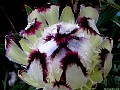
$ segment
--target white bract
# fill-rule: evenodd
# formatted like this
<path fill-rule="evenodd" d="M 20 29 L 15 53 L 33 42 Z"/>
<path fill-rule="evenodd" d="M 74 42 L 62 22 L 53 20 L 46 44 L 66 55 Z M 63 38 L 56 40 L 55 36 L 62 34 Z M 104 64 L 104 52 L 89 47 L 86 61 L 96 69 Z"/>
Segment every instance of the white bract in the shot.
<path fill-rule="evenodd" d="M 52 5 L 47 8 L 39 8 L 32 11 L 28 16 L 28 24 L 26 28 L 20 32 L 21 37 L 22 37 L 19 43 L 21 47 L 21 49 L 14 41 L 16 40 L 11 36 L 13 35 L 7 35 L 6 38 L 6 56 L 11 60 L 15 62 L 25 66 L 23 70 L 19 70 L 18 74 L 21 79 L 27 83 L 37 88 L 43 88 L 47 90 L 79 90 L 77 89 L 84 90 L 89 90 L 93 87 L 92 86 L 98 83 L 99 83 L 106 77 L 110 70 L 112 65 L 112 56 L 111 51 L 113 46 L 113 42 L 111 38 L 101 36 L 98 29 L 97 29 L 95 21 L 97 21 L 99 15 L 96 9 L 95 9 L 91 7 L 82 7 L 82 8 L 76 22 L 75 21 L 74 15 L 71 9 L 71 7 L 67 6 L 63 9 L 62 13 L 59 20 L 59 6 L 53 5 Z M 87 11 L 89 11 L 88 15 Z"/>

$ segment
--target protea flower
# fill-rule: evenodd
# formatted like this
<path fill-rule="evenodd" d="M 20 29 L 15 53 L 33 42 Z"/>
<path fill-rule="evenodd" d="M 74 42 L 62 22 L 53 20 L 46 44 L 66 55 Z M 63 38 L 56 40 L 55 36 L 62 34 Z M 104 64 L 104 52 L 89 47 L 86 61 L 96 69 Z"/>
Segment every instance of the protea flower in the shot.
<path fill-rule="evenodd" d="M 59 6 L 53 5 L 48 5 L 45 7 L 43 7 L 35 9 L 28 15 L 28 24 L 26 28 L 24 30 L 20 31 L 21 40 L 19 41 L 19 45 L 16 43 L 14 38 L 11 33 L 11 35 L 6 35 L 6 56 L 11 60 L 22 65 L 24 68 L 23 70 L 19 70 L 18 73 L 19 77 L 24 81 L 29 84 L 37 88 L 43 88 L 47 90 L 89 90 L 96 84 L 102 82 L 102 80 L 106 77 L 110 70 L 112 65 L 112 56 L 111 52 L 113 44 L 112 38 L 106 37 L 100 34 L 96 26 L 96 23 L 99 15 L 97 10 L 91 7 L 82 7 L 77 19 L 75 19 L 71 7 L 67 6 L 63 9 L 62 13 L 59 18 Z"/>

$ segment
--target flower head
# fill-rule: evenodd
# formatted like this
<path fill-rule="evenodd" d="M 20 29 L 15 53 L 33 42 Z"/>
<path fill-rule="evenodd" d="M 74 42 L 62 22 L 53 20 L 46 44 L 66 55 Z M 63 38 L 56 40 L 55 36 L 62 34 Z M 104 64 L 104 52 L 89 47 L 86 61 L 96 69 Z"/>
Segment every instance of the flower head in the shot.
<path fill-rule="evenodd" d="M 61 16 L 59 18 L 59 6 L 53 5 L 48 5 L 48 6 L 35 9 L 28 15 L 28 24 L 26 28 L 20 32 L 21 37 L 22 37 L 20 41 L 19 42 L 19 46 L 13 41 L 16 41 L 12 38 L 12 34 L 11 36 L 6 36 L 6 56 L 11 60 L 22 65 L 24 65 L 25 69 L 23 70 L 19 70 L 18 73 L 19 77 L 24 81 L 29 84 L 34 86 L 37 88 L 43 88 L 49 90 L 71 90 L 78 89 L 85 90 L 85 89 L 89 90 L 93 87 L 91 86 L 99 83 L 106 77 L 110 70 L 112 65 L 112 56 L 111 52 L 113 44 L 113 42 L 111 38 L 103 36 L 100 34 L 96 26 L 96 23 L 99 15 L 96 9 L 95 9 L 91 7 L 82 7 L 79 15 L 78 16 L 77 20 L 75 20 L 71 7 L 67 6 L 63 9 Z M 89 11 L 89 13 L 86 12 Z"/>

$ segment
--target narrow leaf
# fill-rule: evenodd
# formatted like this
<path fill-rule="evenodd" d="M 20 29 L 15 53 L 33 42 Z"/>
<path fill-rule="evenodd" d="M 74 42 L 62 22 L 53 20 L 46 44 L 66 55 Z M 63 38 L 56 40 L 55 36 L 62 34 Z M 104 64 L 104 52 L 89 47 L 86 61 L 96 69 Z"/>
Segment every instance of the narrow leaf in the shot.
<path fill-rule="evenodd" d="M 120 10 L 120 6 L 117 4 L 112 0 L 107 0 L 107 3 L 111 6 L 119 10 Z"/>
<path fill-rule="evenodd" d="M 116 14 L 118 11 L 118 10 L 111 7 L 107 7 L 105 11 L 100 13 L 100 16 L 98 20 L 97 25 L 98 28 L 101 27 L 105 26 Z"/>
<path fill-rule="evenodd" d="M 5 47 L 4 49 L 5 45 L 4 44 L 0 44 L 0 53 L 3 54 L 4 54 L 4 53 L 5 49 L 4 51 Z"/>

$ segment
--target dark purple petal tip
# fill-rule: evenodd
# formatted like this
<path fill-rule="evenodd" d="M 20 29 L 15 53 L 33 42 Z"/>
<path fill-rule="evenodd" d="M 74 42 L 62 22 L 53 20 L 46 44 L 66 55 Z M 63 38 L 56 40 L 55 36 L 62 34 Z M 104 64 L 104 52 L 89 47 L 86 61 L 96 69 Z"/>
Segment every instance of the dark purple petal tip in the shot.
<path fill-rule="evenodd" d="M 16 39 L 15 38 L 12 32 L 9 32 L 8 35 L 5 36 L 5 44 L 6 54 L 7 56 L 7 53 L 12 43 L 11 41 Z"/>
<path fill-rule="evenodd" d="M 80 60 L 80 57 L 77 52 L 68 51 L 65 56 L 61 61 L 61 65 L 63 65 L 60 67 L 64 70 L 67 70 L 68 66 L 75 64 L 82 69 L 83 74 L 86 76 L 87 75 L 87 71 L 85 67 L 83 65 Z"/>
<path fill-rule="evenodd" d="M 43 13 L 47 12 L 48 9 L 49 11 L 52 5 L 59 6 L 59 4 L 55 3 L 57 4 L 52 4 L 48 3 L 44 5 L 39 8 L 37 8 L 38 13 Z"/>
<path fill-rule="evenodd" d="M 40 26 L 41 28 L 42 23 L 38 21 L 37 22 L 37 18 L 33 20 L 36 20 L 34 21 L 27 27 L 25 28 L 27 29 L 21 30 L 20 35 L 23 36 L 25 34 L 30 35 L 34 35 L 35 34 L 38 29 L 39 31 Z"/>
<path fill-rule="evenodd" d="M 84 17 L 80 17 L 82 16 L 78 17 L 78 25 L 81 26 L 79 27 L 84 29 L 82 30 L 87 30 L 87 34 L 88 33 L 96 35 L 98 34 L 95 30 L 94 31 L 92 27 L 90 27 L 89 22 L 88 20 L 91 18 Z"/>
<path fill-rule="evenodd" d="M 82 71 L 85 76 L 87 75 L 87 71 L 85 67 L 83 65 L 80 60 L 80 58 L 77 52 L 67 51 L 65 57 L 62 58 L 61 63 L 61 68 L 63 71 L 59 81 L 55 81 L 54 83 L 54 87 L 57 86 L 59 87 L 60 85 L 64 86 L 68 88 L 69 88 L 71 87 L 67 84 L 66 79 L 66 71 L 70 66 L 75 64 L 79 67 L 80 67 Z"/>
<path fill-rule="evenodd" d="M 40 66 L 42 67 L 43 75 L 43 80 L 46 84 L 47 82 L 47 78 L 48 72 L 46 58 L 46 54 L 44 53 L 40 53 L 39 50 L 34 50 L 30 53 L 29 57 L 27 69 L 29 69 L 31 64 L 34 60 L 36 60 L 40 62 Z"/>
<path fill-rule="evenodd" d="M 51 4 L 48 4 L 44 5 L 36 10 L 39 12 L 40 13 L 41 12 L 45 12 L 50 9 Z"/>
<path fill-rule="evenodd" d="M 105 48 L 100 50 L 102 51 L 99 53 L 100 59 L 101 60 L 99 66 L 98 64 L 100 71 L 104 66 L 105 60 L 106 60 L 108 53 L 111 53 L 106 49 Z"/>

